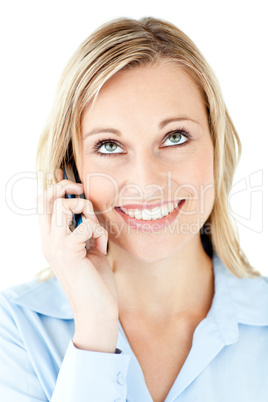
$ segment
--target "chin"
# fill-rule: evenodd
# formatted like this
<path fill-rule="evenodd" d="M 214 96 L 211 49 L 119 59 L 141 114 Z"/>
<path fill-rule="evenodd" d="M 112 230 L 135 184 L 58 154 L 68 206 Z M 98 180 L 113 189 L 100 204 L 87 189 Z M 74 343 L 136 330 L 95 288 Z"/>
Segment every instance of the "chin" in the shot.
<path fill-rule="evenodd" d="M 143 263 L 155 263 L 159 261 L 167 259 L 177 253 L 182 246 L 180 246 L 177 241 L 176 246 L 177 247 L 171 247 L 165 244 L 159 245 L 155 244 L 154 246 L 147 245 L 149 244 L 139 246 L 138 244 L 134 247 L 130 249 L 125 249 L 125 251 L 135 259 L 140 262 Z"/>

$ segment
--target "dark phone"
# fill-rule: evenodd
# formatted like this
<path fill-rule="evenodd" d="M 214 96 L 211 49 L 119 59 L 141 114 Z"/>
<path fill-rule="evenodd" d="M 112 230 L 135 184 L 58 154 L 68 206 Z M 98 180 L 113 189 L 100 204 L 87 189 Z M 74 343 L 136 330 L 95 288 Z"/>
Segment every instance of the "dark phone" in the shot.
<path fill-rule="evenodd" d="M 70 180 L 77 183 L 81 183 L 77 169 L 74 161 L 66 165 L 62 165 L 61 167 L 64 173 L 64 178 L 68 180 Z M 73 214 L 73 218 L 72 227 L 73 230 L 79 225 L 83 222 L 82 215 L 80 214 Z M 73 194 L 65 194 L 65 198 L 76 198 L 77 196 Z M 84 193 L 79 196 L 79 197 L 85 199 L 85 195 Z"/>

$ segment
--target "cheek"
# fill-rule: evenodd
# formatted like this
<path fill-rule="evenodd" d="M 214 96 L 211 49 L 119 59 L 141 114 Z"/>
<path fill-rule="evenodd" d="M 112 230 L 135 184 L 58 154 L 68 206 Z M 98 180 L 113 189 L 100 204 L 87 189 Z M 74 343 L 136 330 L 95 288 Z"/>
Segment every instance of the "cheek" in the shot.
<path fill-rule="evenodd" d="M 213 170 L 213 154 L 209 152 L 207 152 L 203 157 L 203 155 L 197 159 L 197 161 L 195 165 L 195 174 L 194 181 L 197 185 L 202 186 L 204 186 L 208 184 L 212 184 L 214 183 Z"/>
<path fill-rule="evenodd" d="M 213 151 L 211 150 L 202 155 L 199 159 L 198 164 L 198 169 L 196 169 L 195 178 L 196 187 L 198 195 L 198 199 L 197 201 L 198 205 L 196 205 L 197 211 L 198 216 L 202 217 L 205 222 L 210 214 L 213 207 L 215 195 L 214 185 L 213 164 Z"/>
<path fill-rule="evenodd" d="M 213 145 L 209 135 L 207 135 L 203 140 L 196 144 L 196 145 L 193 149 L 193 157 L 189 159 L 188 168 L 188 173 L 189 180 L 191 180 L 194 185 L 199 187 L 204 186 L 208 184 L 213 184 L 214 180 L 213 171 L 214 168 L 213 163 L 214 153 L 213 149 Z"/>
<path fill-rule="evenodd" d="M 183 198 L 185 194 L 188 199 L 183 208 L 185 212 L 185 216 L 190 220 L 202 219 L 202 221 L 206 221 L 213 207 L 215 195 L 214 185 L 213 164 L 213 148 L 209 145 L 205 148 L 197 152 L 190 158 L 180 165 L 180 168 L 174 172 L 175 180 L 178 186 L 178 195 Z"/>
<path fill-rule="evenodd" d="M 173 164 L 172 171 L 172 175 L 175 179 L 177 183 L 190 186 L 189 188 L 193 187 L 195 192 L 199 192 L 199 188 L 208 184 L 213 184 L 214 180 L 213 173 L 213 152 L 209 148 L 204 150 L 200 150 L 197 152 L 189 153 L 182 159 Z"/>
<path fill-rule="evenodd" d="M 118 184 L 114 177 L 107 173 L 97 172 L 87 172 L 83 177 L 84 186 L 86 199 L 90 200 L 92 203 L 95 210 L 102 211 L 104 210 L 102 209 L 109 205 L 113 205 L 116 201 L 118 193 Z"/>

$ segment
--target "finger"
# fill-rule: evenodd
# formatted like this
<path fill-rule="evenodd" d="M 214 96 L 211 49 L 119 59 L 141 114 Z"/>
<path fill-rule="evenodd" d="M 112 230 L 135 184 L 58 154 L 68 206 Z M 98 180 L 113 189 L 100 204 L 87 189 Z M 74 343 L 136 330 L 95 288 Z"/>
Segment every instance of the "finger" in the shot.
<path fill-rule="evenodd" d="M 72 233 L 70 236 L 77 245 L 80 246 L 82 245 L 84 247 L 86 241 L 93 238 L 95 241 L 95 246 L 101 253 L 106 254 L 108 235 L 107 231 L 97 222 L 90 218 L 86 218 Z"/>
<path fill-rule="evenodd" d="M 58 181 L 59 182 L 63 180 L 64 180 L 64 173 L 62 169 L 57 169 L 55 173 L 56 177 Z"/>
<path fill-rule="evenodd" d="M 66 194 L 82 195 L 83 193 L 83 185 L 80 183 L 75 183 L 69 180 L 62 180 L 62 181 L 58 183 L 49 189 L 47 191 L 45 195 L 46 204 L 47 208 L 47 212 L 48 214 L 52 214 L 54 201 L 58 198 L 64 198 Z"/>
<path fill-rule="evenodd" d="M 72 232 L 69 228 L 72 221 L 73 216 L 72 207 L 73 202 L 77 202 L 77 199 L 69 199 L 59 198 L 55 200 L 53 210 L 51 221 L 51 232 L 52 236 L 59 238 L 65 237 Z"/>
<path fill-rule="evenodd" d="M 57 237 L 63 237 L 70 233 L 69 227 L 72 221 L 73 214 L 83 214 L 87 217 L 97 222 L 98 222 L 93 210 L 92 204 L 89 200 L 78 198 L 64 199 L 66 198 L 59 198 L 54 201 L 54 205 L 53 210 L 51 222 L 51 233 L 57 232 Z"/>
<path fill-rule="evenodd" d="M 74 202 L 73 200 L 72 209 L 73 213 L 77 214 L 81 214 L 85 216 L 85 218 L 90 218 L 94 220 L 99 223 L 99 222 L 94 211 L 93 206 L 90 200 L 82 198 L 76 198 L 77 202 Z"/>
<path fill-rule="evenodd" d="M 106 254 L 107 247 L 108 235 L 107 231 L 100 225 L 96 230 L 93 235 L 86 239 L 86 247 L 88 251 L 93 249 L 90 245 L 89 239 L 93 237 L 95 240 L 95 245 L 98 250 L 103 253 Z M 82 219 L 83 221 L 87 219 L 88 218 L 92 219 L 99 224 L 99 222 L 95 214 L 92 203 L 88 200 L 83 200 L 85 201 L 84 206 L 82 202 L 81 201 L 81 205 L 83 205 L 83 208 L 81 212 L 82 214 Z M 80 213 L 80 205 L 78 204 L 73 208 L 73 212 L 78 213 Z M 106 239 L 105 236 L 103 238 L 103 233 L 102 229 L 104 229 L 104 233 L 106 233 Z M 79 229 L 82 230 L 82 228 Z"/>
<path fill-rule="evenodd" d="M 103 232 L 99 231 L 94 237 L 95 241 L 95 245 L 98 250 L 102 253 L 106 255 L 107 253 L 108 234 L 108 233 L 105 228 L 104 228 L 100 225 L 103 230 Z"/>
<path fill-rule="evenodd" d="M 52 217 L 54 203 L 56 199 L 61 198 L 65 196 L 65 194 L 72 194 L 79 195 L 83 194 L 83 186 L 79 184 L 71 182 L 67 180 L 63 180 L 63 181 L 53 186 L 43 193 L 38 196 L 36 200 L 37 207 L 37 211 L 41 232 L 46 234 L 50 233 L 51 229 L 51 215 Z"/>

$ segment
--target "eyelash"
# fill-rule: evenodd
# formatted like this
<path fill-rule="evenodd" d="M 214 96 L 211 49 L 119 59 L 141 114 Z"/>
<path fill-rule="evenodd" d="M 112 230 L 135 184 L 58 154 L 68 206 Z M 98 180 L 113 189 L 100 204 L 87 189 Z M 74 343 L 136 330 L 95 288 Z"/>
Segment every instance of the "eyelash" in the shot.
<path fill-rule="evenodd" d="M 104 140 L 99 140 L 93 145 L 94 153 L 101 156 L 110 156 L 114 157 L 124 153 L 123 152 L 115 153 L 104 153 L 98 152 L 102 145 L 104 145 L 107 143 L 113 143 L 122 148 L 119 143 L 115 140 L 111 138 L 108 138 Z M 183 128 L 176 130 L 167 133 L 164 138 L 163 142 L 165 142 L 167 138 L 173 134 L 180 134 L 186 138 L 188 139 L 188 140 L 181 144 L 177 144 L 170 146 L 165 146 L 165 148 L 170 147 L 181 147 L 185 145 L 187 145 L 188 142 L 192 140 L 192 137 L 189 131 Z"/>

